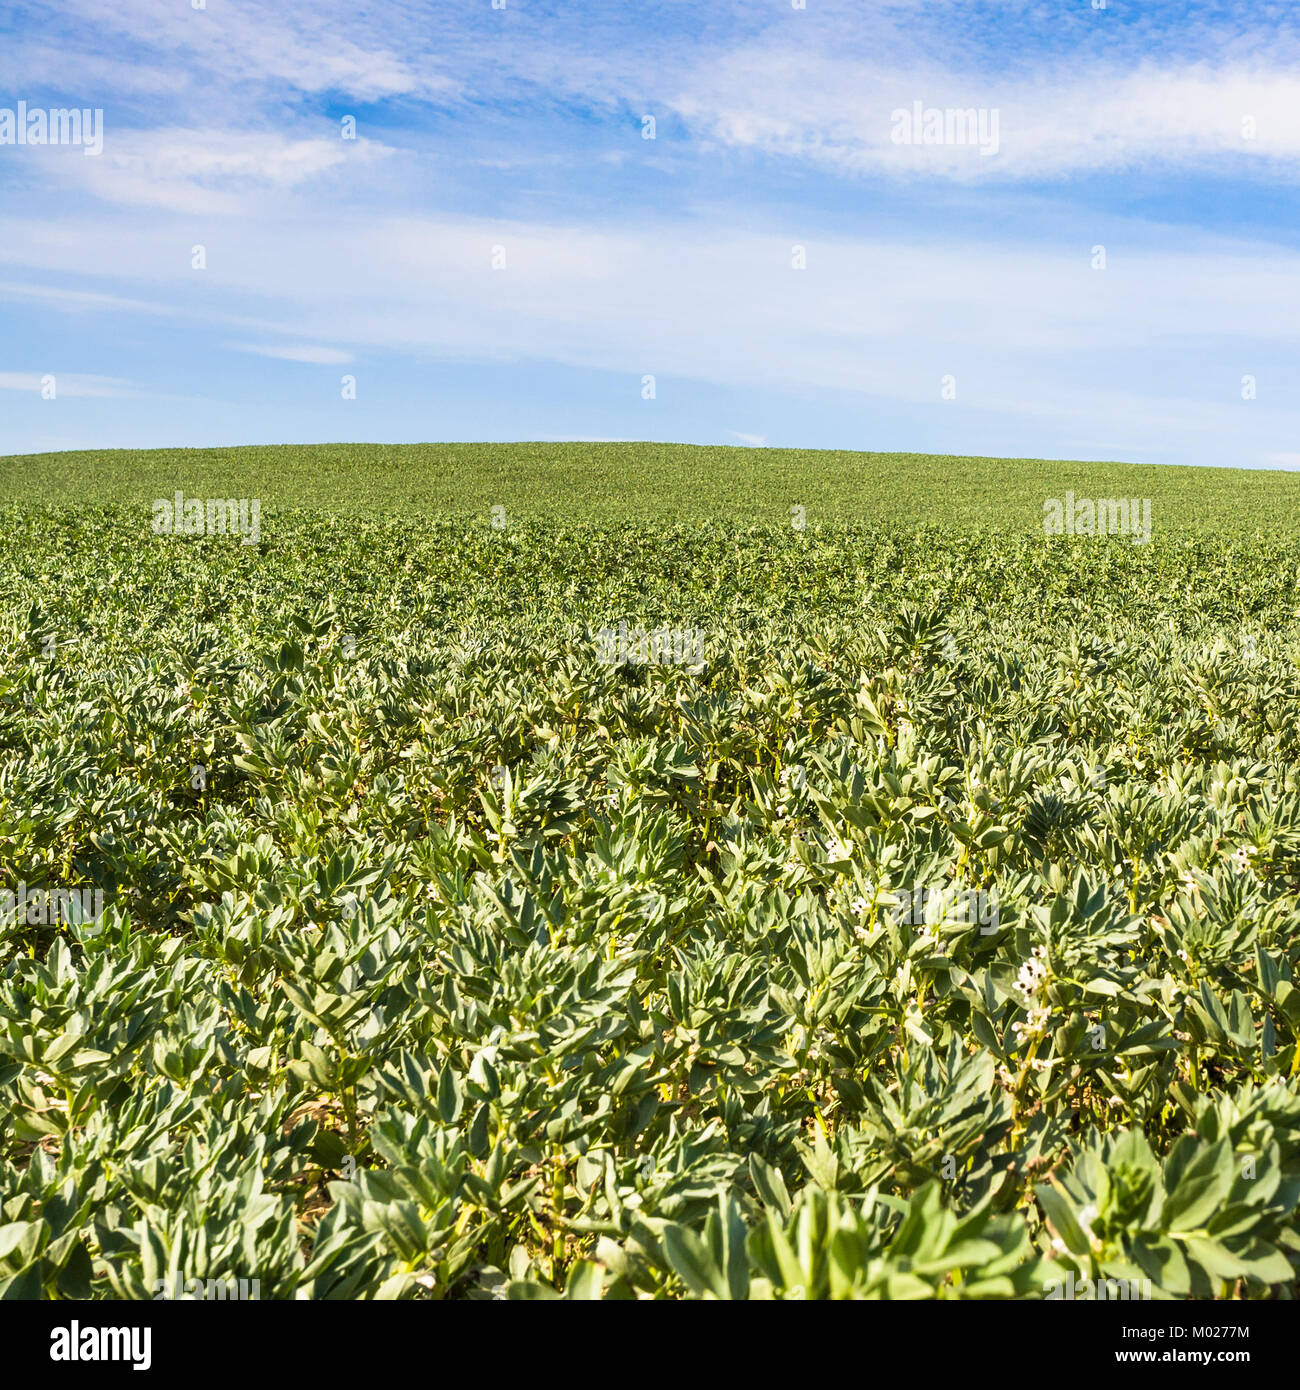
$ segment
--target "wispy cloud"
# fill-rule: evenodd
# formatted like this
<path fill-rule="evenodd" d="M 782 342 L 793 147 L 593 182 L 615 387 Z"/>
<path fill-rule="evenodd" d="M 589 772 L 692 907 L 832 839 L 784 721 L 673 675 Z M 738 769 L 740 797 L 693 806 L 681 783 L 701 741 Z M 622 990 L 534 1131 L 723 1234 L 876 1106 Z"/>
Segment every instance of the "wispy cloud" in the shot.
<path fill-rule="evenodd" d="M 346 162 L 364 165 L 391 155 L 393 150 L 374 140 L 344 141 L 336 129 L 332 137 L 299 138 L 273 131 L 238 131 L 211 129 L 164 129 L 118 133 L 106 140 L 103 155 L 99 159 L 61 162 L 55 171 L 105 202 L 156 208 L 193 215 L 246 216 L 254 212 L 266 196 L 292 190 L 339 169 Z"/>
<path fill-rule="evenodd" d="M 0 295 L 10 301 L 31 300 L 68 313 L 101 312 L 172 315 L 177 312 L 176 307 L 157 300 L 150 300 L 97 291 L 81 290 L 66 287 L 10 280 L 0 282 Z M 58 261 L 60 269 L 66 268 L 66 262 Z"/>
<path fill-rule="evenodd" d="M 235 345 L 236 350 L 269 358 L 314 365 L 345 365 L 355 360 L 352 353 L 326 347 L 310 345 Z"/>
<path fill-rule="evenodd" d="M 11 5 L 13 24 L 26 15 L 34 41 L 22 56 L 9 46 L 7 58 L 0 58 L 0 73 L 10 80 L 15 72 L 27 83 L 47 82 L 67 85 L 79 75 L 101 74 L 118 93 L 154 96 L 170 92 L 211 98 L 213 91 L 241 91 L 251 100 L 273 91 L 282 102 L 291 94 L 340 93 L 365 102 L 398 97 L 428 98 L 456 93 L 461 85 L 437 50 L 438 23 L 422 30 L 415 27 L 419 10 L 433 7 L 358 2 L 349 6 L 345 24 L 332 6 L 286 6 L 275 0 L 242 0 L 238 6 L 216 0 L 200 9 L 166 0 L 71 0 L 60 19 L 44 5 L 21 1 Z M 110 55 L 118 45 L 130 46 L 132 61 L 116 63 Z M 48 41 L 52 29 L 58 32 L 59 43 Z"/>
<path fill-rule="evenodd" d="M 1175 414 L 1191 373 L 1217 372 L 1223 410 L 1238 410 L 1240 378 L 1257 374 L 1266 396 L 1270 364 L 1295 355 L 1300 323 L 1300 254 L 1262 245 L 1211 240 L 1178 251 L 1120 243 L 1105 271 L 1093 270 L 1087 240 L 1068 250 L 942 236 L 927 243 L 840 237 L 807 242 L 805 270 L 792 269 L 789 239 L 708 222 L 605 228 L 458 218 L 362 218 L 237 225 L 223 241 L 220 316 L 258 318 L 288 342 L 240 349 L 331 366 L 360 348 L 480 361 L 535 361 L 739 385 L 838 391 L 938 408 L 941 376 L 956 375 L 962 402 L 1020 413 L 1091 407 L 1106 381 L 1129 381 L 1136 362 L 1150 385 L 1152 414 Z M 81 228 L 114 264 L 122 297 L 174 303 L 176 285 L 202 281 L 174 251 L 184 232 L 163 222 L 130 231 L 114 220 L 89 218 Z M 79 270 L 78 247 L 68 242 L 56 258 L 39 222 L 0 219 L 0 263 L 37 260 L 46 273 Z M 1124 240 L 1149 244 L 1154 231 L 1137 227 Z M 213 315 L 209 299 L 199 298 L 191 313 Z"/>
<path fill-rule="evenodd" d="M 55 399 L 60 396 L 83 398 L 117 398 L 137 394 L 129 382 L 113 377 L 56 373 L 0 372 L 0 390 L 40 394 L 52 391 Z"/>
<path fill-rule="evenodd" d="M 821 54 L 784 55 L 761 49 L 731 53 L 721 64 L 691 75 L 671 101 L 672 108 L 702 137 L 719 144 L 854 173 L 978 181 L 1058 179 L 1072 174 L 1159 168 L 1206 170 L 1207 161 L 1221 172 L 1252 173 L 1271 165 L 1300 167 L 1300 76 L 1290 67 L 1197 65 L 1169 68 L 1146 63 L 1134 71 L 1102 65 L 1081 72 L 1072 66 L 1009 80 L 1002 75 L 947 71 L 922 60 L 907 71 Z M 969 143 L 901 143 L 899 113 L 911 113 L 918 102 L 924 110 L 997 112 L 997 152 L 989 158 Z"/>

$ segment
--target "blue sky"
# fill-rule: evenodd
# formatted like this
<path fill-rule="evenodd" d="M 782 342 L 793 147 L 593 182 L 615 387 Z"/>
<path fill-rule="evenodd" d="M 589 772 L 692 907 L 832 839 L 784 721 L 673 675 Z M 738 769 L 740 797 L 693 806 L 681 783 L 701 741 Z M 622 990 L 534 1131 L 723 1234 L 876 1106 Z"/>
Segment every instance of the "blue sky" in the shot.
<path fill-rule="evenodd" d="M 11 0 L 0 13 L 0 113 L 70 107 L 103 110 L 103 150 L 0 143 L 0 452 L 281 442 L 600 438 L 1300 468 L 1300 8 L 1292 0 L 1221 3 L 804 0 L 608 0 L 596 7 L 528 0 L 368 0 L 290 5 L 273 0 L 77 0 L 51 7 Z M 915 105 L 939 115 L 940 141 L 905 143 Z M 966 143 L 945 111 L 983 114 Z"/>

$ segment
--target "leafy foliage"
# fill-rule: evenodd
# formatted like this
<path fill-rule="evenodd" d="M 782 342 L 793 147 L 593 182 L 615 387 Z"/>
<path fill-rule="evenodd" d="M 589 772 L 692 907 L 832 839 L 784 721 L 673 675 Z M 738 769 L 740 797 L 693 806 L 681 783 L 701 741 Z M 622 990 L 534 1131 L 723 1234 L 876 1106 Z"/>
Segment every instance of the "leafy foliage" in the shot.
<path fill-rule="evenodd" d="M 254 1278 L 271 1298 L 1038 1298 L 1064 1278 L 1145 1280 L 1155 1297 L 1291 1297 L 1300 1255 L 1300 995 L 1294 985 L 1300 887 L 1299 691 L 1293 587 L 1300 551 L 1282 540 L 1075 544 L 858 527 L 513 525 L 268 511 L 260 544 L 152 537 L 139 507 L 11 508 L 4 520 L 25 542 L 0 558 L 0 839 L 6 888 L 99 890 L 104 912 L 0 924 L 0 1295 L 151 1298 L 162 1280 Z M 600 663 L 597 632 L 621 623 L 707 633 L 705 666 Z"/>

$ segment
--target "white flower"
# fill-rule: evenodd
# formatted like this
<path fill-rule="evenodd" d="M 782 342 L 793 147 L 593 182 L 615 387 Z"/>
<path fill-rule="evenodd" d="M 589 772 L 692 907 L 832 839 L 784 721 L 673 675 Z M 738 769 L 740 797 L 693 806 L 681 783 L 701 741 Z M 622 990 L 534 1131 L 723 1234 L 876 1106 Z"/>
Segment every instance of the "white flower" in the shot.
<path fill-rule="evenodd" d="M 1046 976 L 1046 968 L 1038 957 L 1034 956 L 1024 962 L 1020 968 L 1015 987 L 1029 1000 L 1037 997 L 1041 989 Z"/>
<path fill-rule="evenodd" d="M 1044 1006 L 1030 1009 L 1026 1020 L 1013 1023 L 1013 1029 L 1021 1045 L 1043 1038 L 1049 1029 L 1051 1010 Z"/>
<path fill-rule="evenodd" d="M 841 861 L 849 859 L 852 853 L 851 846 L 837 835 L 832 834 L 827 839 L 827 853 L 830 860 L 835 861 Z"/>

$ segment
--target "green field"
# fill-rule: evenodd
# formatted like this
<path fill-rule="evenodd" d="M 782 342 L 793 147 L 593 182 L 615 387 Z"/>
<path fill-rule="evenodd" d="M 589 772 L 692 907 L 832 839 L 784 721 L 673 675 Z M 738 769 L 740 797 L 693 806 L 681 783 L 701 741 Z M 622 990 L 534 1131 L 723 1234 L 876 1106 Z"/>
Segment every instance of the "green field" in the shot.
<path fill-rule="evenodd" d="M 518 515 L 567 521 L 708 518 L 786 521 L 793 505 L 805 506 L 809 525 L 837 521 L 896 525 L 935 524 L 1041 532 L 1045 497 L 1150 497 L 1156 527 L 1166 534 L 1267 531 L 1292 535 L 1300 524 L 1300 481 L 1294 473 L 1090 463 L 652 444 L 522 443 L 518 444 L 334 445 L 194 450 L 109 451 L 0 458 L 0 500 L 141 503 L 181 490 L 194 496 L 259 497 L 265 506 L 403 512 L 422 515 L 481 514 L 497 504 Z"/>
<path fill-rule="evenodd" d="M 384 446 L 57 455 L 0 461 L 0 874 L 0 1218 L 0 1296 L 101 1299 L 255 1280 L 260 1298 L 1045 1298 L 1049 1297 L 1294 1298 L 1300 1260 L 1300 548 L 1291 475 L 661 445 Z M 1065 495 L 1152 499 L 1152 540 L 1043 535 L 1043 500 Z M 155 534 L 152 501 L 184 495 L 261 500 L 258 536 Z"/>

